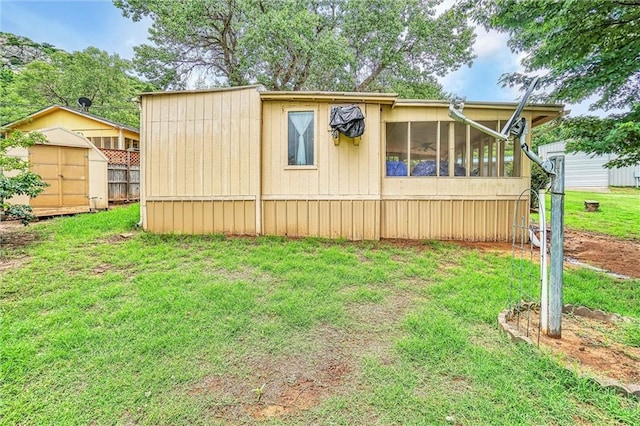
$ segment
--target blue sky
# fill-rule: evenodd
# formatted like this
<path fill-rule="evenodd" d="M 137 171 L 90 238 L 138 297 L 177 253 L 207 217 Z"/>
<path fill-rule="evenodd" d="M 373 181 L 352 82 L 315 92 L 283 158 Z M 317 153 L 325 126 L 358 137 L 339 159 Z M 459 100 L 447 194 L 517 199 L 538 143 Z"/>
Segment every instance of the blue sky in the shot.
<path fill-rule="evenodd" d="M 133 58 L 133 46 L 145 43 L 150 21 L 135 22 L 123 17 L 120 10 L 114 6 L 110 0 L 77 0 L 67 1 L 45 0 L 0 0 L 0 31 L 8 32 L 27 37 L 37 42 L 46 42 L 68 51 L 82 50 L 89 46 L 94 46 L 111 53 L 116 53 L 125 58 Z M 488 101 L 513 101 L 518 99 L 520 94 L 516 89 L 502 88 L 496 83 L 502 73 L 521 70 L 518 57 L 510 52 L 506 45 L 507 37 L 503 34 L 478 29 L 478 38 L 473 50 L 477 56 L 471 68 L 465 66 L 440 80 L 446 91 L 465 97 L 469 100 Z M 588 102 L 578 105 L 567 106 L 572 112 L 571 116 L 587 113 Z"/>

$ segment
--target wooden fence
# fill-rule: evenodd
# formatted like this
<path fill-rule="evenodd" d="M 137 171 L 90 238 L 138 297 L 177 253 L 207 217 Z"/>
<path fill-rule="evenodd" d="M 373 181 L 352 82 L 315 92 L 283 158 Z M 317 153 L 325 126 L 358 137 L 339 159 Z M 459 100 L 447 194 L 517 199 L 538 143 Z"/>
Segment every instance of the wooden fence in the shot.
<path fill-rule="evenodd" d="M 140 166 L 132 166 L 124 164 L 108 164 L 108 190 L 109 202 L 116 203 L 138 201 L 140 197 Z"/>
<path fill-rule="evenodd" d="M 140 168 L 139 153 L 134 151 L 111 150 L 103 149 L 101 151 L 106 155 L 109 160 L 108 165 L 108 195 L 110 203 L 119 203 L 137 201 L 140 199 Z"/>

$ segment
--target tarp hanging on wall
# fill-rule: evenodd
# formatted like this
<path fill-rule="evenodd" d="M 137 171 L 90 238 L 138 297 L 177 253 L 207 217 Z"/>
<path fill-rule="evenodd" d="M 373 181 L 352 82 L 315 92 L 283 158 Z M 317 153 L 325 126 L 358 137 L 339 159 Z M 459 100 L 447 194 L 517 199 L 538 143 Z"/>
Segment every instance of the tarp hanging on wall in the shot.
<path fill-rule="evenodd" d="M 331 108 L 330 119 L 330 126 L 332 129 L 332 134 L 334 138 L 338 138 L 338 131 L 348 137 L 352 138 L 361 136 L 364 132 L 365 128 L 364 117 L 363 113 L 357 105 L 352 105 L 343 107 L 335 106 Z"/>

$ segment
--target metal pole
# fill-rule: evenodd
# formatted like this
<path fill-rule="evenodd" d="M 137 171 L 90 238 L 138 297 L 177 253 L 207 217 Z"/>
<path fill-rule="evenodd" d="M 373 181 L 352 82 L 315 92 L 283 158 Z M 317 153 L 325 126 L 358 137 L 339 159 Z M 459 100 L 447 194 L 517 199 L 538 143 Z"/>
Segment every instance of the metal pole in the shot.
<path fill-rule="evenodd" d="M 545 190 L 541 189 L 538 196 L 539 206 L 540 238 L 540 244 L 541 256 L 540 263 L 541 285 L 541 332 L 548 335 L 548 308 L 548 297 L 549 293 L 548 288 L 547 263 L 547 246 L 546 223 L 546 197 Z"/>
<path fill-rule="evenodd" d="M 563 233 L 564 223 L 564 156 L 556 156 L 549 159 L 552 162 L 555 175 L 552 174 L 551 187 L 551 257 L 550 268 L 551 272 L 549 290 L 549 325 L 548 336 L 554 338 L 561 338 L 562 307 L 563 275 L 563 247 L 564 237 Z"/>

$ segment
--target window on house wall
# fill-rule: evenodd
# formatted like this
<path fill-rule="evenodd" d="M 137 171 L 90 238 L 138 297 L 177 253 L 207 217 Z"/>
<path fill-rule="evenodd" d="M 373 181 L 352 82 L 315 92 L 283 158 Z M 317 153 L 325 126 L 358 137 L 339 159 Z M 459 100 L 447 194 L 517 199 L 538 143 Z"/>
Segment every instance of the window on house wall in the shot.
<path fill-rule="evenodd" d="M 314 136 L 315 132 L 314 121 L 314 111 L 290 111 L 288 114 L 288 165 L 293 166 L 303 166 L 314 165 Z"/>
<path fill-rule="evenodd" d="M 138 150 L 139 148 L 139 141 L 131 138 L 125 138 L 125 149 L 128 150 Z"/>
<path fill-rule="evenodd" d="M 504 177 L 521 177 L 520 149 L 517 144 L 504 144 L 469 126 L 456 122 L 390 122 L 386 123 L 386 176 L 401 176 Z M 479 122 L 484 126 L 499 131 L 501 123 L 497 120 Z"/>
<path fill-rule="evenodd" d="M 118 149 L 118 136 L 114 137 L 87 137 L 96 147 L 104 149 Z"/>

